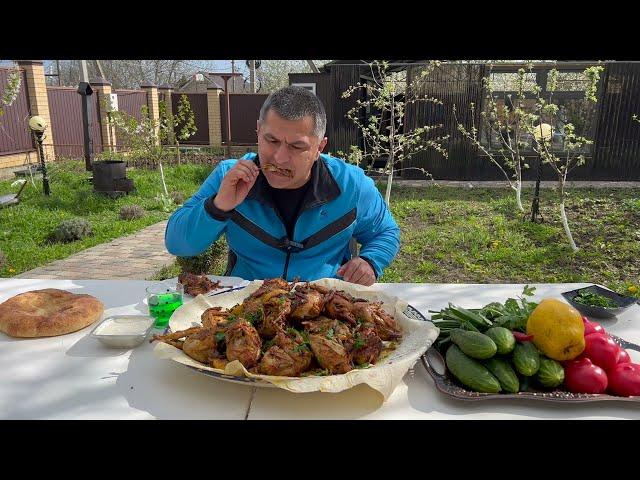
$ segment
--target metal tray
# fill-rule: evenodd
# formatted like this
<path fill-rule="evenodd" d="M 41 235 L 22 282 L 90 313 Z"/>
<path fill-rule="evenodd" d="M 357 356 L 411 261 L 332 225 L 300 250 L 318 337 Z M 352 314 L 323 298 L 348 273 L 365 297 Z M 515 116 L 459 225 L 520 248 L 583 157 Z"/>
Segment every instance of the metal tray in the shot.
<path fill-rule="evenodd" d="M 559 390 L 547 391 L 530 391 L 513 394 L 489 393 L 482 393 L 469 390 L 462 387 L 446 368 L 444 359 L 435 347 L 431 347 L 421 358 L 422 363 L 434 381 L 437 389 L 441 392 L 456 399 L 468 401 L 504 399 L 520 399 L 535 400 L 562 403 L 579 403 L 609 401 L 640 403 L 640 396 L 628 397 L 622 397 L 605 394 L 577 394 Z M 632 343 L 613 335 L 609 334 L 611 338 L 623 348 L 640 352 L 640 346 Z M 444 372 L 440 373 L 434 368 L 433 359 L 437 361 Z"/>

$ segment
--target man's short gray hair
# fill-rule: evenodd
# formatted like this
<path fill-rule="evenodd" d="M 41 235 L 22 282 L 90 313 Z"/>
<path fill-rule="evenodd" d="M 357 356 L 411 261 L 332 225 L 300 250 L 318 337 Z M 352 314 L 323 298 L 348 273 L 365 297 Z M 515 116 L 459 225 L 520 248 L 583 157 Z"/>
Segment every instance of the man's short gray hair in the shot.
<path fill-rule="evenodd" d="M 312 133 L 320 139 L 324 138 L 326 130 L 326 115 L 324 107 L 319 98 L 309 90 L 301 87 L 293 86 L 287 86 L 270 94 L 265 101 L 261 108 L 258 121 L 263 122 L 269 110 L 273 110 L 279 116 L 287 120 L 298 120 L 309 115 L 313 120 L 314 126 Z"/>

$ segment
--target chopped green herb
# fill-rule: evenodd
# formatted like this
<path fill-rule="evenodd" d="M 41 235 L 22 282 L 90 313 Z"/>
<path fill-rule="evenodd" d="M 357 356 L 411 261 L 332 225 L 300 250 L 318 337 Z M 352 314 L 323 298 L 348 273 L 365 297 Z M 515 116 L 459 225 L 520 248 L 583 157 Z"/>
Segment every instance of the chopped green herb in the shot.
<path fill-rule="evenodd" d="M 263 343 L 262 348 L 263 352 L 265 352 L 275 344 L 275 338 L 273 338 Z"/>
<path fill-rule="evenodd" d="M 353 344 L 354 349 L 358 349 L 364 346 L 365 346 L 366 343 L 359 334 L 357 334 L 355 335 L 355 339 L 354 346 Z"/>
<path fill-rule="evenodd" d="M 253 325 L 253 324 L 258 323 L 263 319 L 263 312 L 261 309 L 253 312 L 249 313 L 245 317 L 247 321 Z"/>
<path fill-rule="evenodd" d="M 594 293 L 587 291 L 580 291 L 574 298 L 573 300 L 581 304 L 589 306 L 596 306 L 608 308 L 614 308 L 618 305 L 611 299 L 599 294 Z"/>
<path fill-rule="evenodd" d="M 292 327 L 288 327 L 286 330 L 287 333 L 291 336 L 295 338 L 296 336 L 300 334 L 296 329 Z"/>
<path fill-rule="evenodd" d="M 327 330 L 326 334 L 326 338 L 331 339 L 333 339 L 334 335 L 334 330 L 335 329 L 331 328 Z"/>
<path fill-rule="evenodd" d="M 223 332 L 217 332 L 215 335 L 216 341 L 219 342 L 225 339 L 225 333 Z"/>

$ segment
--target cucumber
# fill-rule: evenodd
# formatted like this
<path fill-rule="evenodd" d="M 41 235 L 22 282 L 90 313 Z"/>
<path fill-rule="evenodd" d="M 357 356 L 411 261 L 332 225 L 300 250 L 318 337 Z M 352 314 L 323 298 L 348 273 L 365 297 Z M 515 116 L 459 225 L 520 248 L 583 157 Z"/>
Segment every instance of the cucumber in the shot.
<path fill-rule="evenodd" d="M 498 380 L 503 391 L 510 393 L 517 393 L 519 390 L 520 383 L 516 373 L 507 359 L 495 357 L 486 360 L 482 363 Z"/>
<path fill-rule="evenodd" d="M 499 393 L 502 389 L 498 380 L 492 373 L 479 362 L 465 355 L 457 345 L 453 344 L 448 349 L 446 353 L 446 365 L 450 372 L 464 385 L 477 392 L 490 393 Z"/>
<path fill-rule="evenodd" d="M 513 362 L 516 369 L 520 374 L 529 377 L 535 375 L 539 369 L 540 365 L 540 356 L 539 352 L 533 343 L 528 341 L 522 343 L 518 343 L 515 347 L 513 353 Z"/>
<path fill-rule="evenodd" d="M 565 375 L 564 374 L 564 369 L 560 363 L 552 359 L 542 356 L 540 359 L 540 367 L 535 376 L 536 379 L 542 386 L 551 388 L 556 387 L 563 383 Z"/>
<path fill-rule="evenodd" d="M 497 347 L 494 341 L 488 336 L 478 332 L 462 330 L 463 329 L 455 329 L 450 332 L 450 340 L 459 347 L 461 351 L 470 357 L 477 359 L 487 359 L 493 357 L 497 351 Z"/>
<path fill-rule="evenodd" d="M 520 379 L 520 392 L 525 392 L 530 390 L 531 386 L 531 378 L 526 376 L 522 376 Z"/>
<path fill-rule="evenodd" d="M 509 329 L 502 327 L 492 327 L 483 333 L 488 336 L 493 340 L 497 347 L 497 354 L 508 354 L 512 352 L 515 347 L 516 341 L 514 336 Z"/>

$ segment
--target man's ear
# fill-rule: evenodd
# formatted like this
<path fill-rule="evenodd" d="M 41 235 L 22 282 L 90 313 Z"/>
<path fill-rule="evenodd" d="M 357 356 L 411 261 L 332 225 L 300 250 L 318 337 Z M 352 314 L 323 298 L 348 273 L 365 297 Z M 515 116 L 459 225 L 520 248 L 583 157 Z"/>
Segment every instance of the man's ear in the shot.
<path fill-rule="evenodd" d="M 324 149 L 328 141 L 328 138 L 326 137 L 324 137 L 322 141 L 320 143 L 318 147 L 318 152 L 321 153 Z"/>

